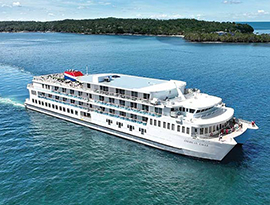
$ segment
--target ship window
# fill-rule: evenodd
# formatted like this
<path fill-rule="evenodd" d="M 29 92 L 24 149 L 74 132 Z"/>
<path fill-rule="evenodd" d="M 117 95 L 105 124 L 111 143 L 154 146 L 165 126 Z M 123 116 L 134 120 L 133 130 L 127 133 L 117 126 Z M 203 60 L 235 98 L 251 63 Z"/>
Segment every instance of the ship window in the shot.
<path fill-rule="evenodd" d="M 52 106 L 50 105 L 52 104 L 48 103 L 49 108 Z"/>
<path fill-rule="evenodd" d="M 70 90 L 70 94 L 74 94 L 74 90 Z"/>
<path fill-rule="evenodd" d="M 78 111 L 75 110 L 75 115 L 78 115 Z"/>
<path fill-rule="evenodd" d="M 66 88 L 62 88 L 62 92 L 66 92 Z"/>
<path fill-rule="evenodd" d="M 115 113 L 115 110 L 111 109 L 109 109 L 109 112 L 113 114 Z"/>
<path fill-rule="evenodd" d="M 159 114 L 162 114 L 162 108 L 156 108 L 155 106 L 155 112 Z"/>
<path fill-rule="evenodd" d="M 174 130 L 175 128 L 175 124 L 172 124 L 171 129 Z"/>
<path fill-rule="evenodd" d="M 55 108 L 58 109 L 58 106 L 56 104 Z"/>
<path fill-rule="evenodd" d="M 183 106 L 182 110 L 183 108 L 183 112 L 185 112 L 185 108 Z"/>
<path fill-rule="evenodd" d="M 132 114 L 130 115 L 132 119 L 137 119 L 137 115 Z"/>
<path fill-rule="evenodd" d="M 182 133 L 185 133 L 185 126 L 182 126 Z"/>
<path fill-rule="evenodd" d="M 116 102 L 115 101 L 115 99 L 113 98 L 109 98 L 109 102 L 112 103 Z"/>
<path fill-rule="evenodd" d="M 170 123 L 167 123 L 167 129 L 170 129 Z"/>
<path fill-rule="evenodd" d="M 124 95 L 125 94 L 125 90 L 121 89 L 116 89 L 116 93 Z"/>
<path fill-rule="evenodd" d="M 63 112 L 67 111 L 66 110 L 64 106 L 63 108 Z"/>
<path fill-rule="evenodd" d="M 190 132 L 190 128 L 188 126 L 186 129 L 186 133 L 189 134 Z"/>
<path fill-rule="evenodd" d="M 138 92 L 136 92 L 132 91 L 131 94 L 132 97 L 138 97 Z"/>
<path fill-rule="evenodd" d="M 147 105 L 142 105 L 142 110 L 148 111 L 149 110 L 149 106 Z"/>
<path fill-rule="evenodd" d="M 88 83 L 87 86 L 87 88 L 91 88 L 91 84 Z"/>
<path fill-rule="evenodd" d="M 147 122 L 148 118 L 146 117 L 142 117 L 142 121 Z"/>
<path fill-rule="evenodd" d="M 200 128 L 200 133 L 202 136 L 203 132 L 203 128 Z"/>
<path fill-rule="evenodd" d="M 55 96 L 55 99 L 59 100 L 59 96 Z"/>
<path fill-rule="evenodd" d="M 42 106 L 44 106 L 44 102 L 42 102 Z"/>
<path fill-rule="evenodd" d="M 208 132 L 208 127 L 206 127 L 205 130 L 205 134 L 209 133 Z"/>
<path fill-rule="evenodd" d="M 151 118 L 150 121 L 150 125 L 152 125 L 153 120 Z"/>
<path fill-rule="evenodd" d="M 50 94 L 47 95 L 49 96 L 47 97 L 52 98 L 52 95 Z"/>
<path fill-rule="evenodd" d="M 82 95 L 82 91 L 78 91 L 78 95 L 81 96 Z"/>
<path fill-rule="evenodd" d="M 48 105 L 46 101 L 45 104 L 46 108 Z"/>
<path fill-rule="evenodd" d="M 179 107 L 179 111 L 183 111 L 183 107 Z"/>
<path fill-rule="evenodd" d="M 60 106 L 59 105 L 59 110 L 62 111 L 62 107 Z"/>
<path fill-rule="evenodd" d="M 195 111 L 195 109 L 190 109 L 190 111 L 189 109 L 190 113 L 194 113 Z"/>
<path fill-rule="evenodd" d="M 154 120 L 154 126 L 158 125 L 157 124 L 157 120 Z"/>
<path fill-rule="evenodd" d="M 73 109 L 71 109 L 71 114 L 73 114 Z"/>
<path fill-rule="evenodd" d="M 44 88 L 44 84 L 42 84 L 42 88 Z"/>
<path fill-rule="evenodd" d="M 213 132 L 215 132 L 215 126 L 213 126 Z"/>
<path fill-rule="evenodd" d="M 120 116 L 126 116 L 126 113 L 121 111 L 120 112 Z"/>
<path fill-rule="evenodd" d="M 180 125 L 177 125 L 177 131 L 180 132 Z"/>
<path fill-rule="evenodd" d="M 53 110 L 55 106 L 54 105 L 53 103 L 52 106 Z"/>
<path fill-rule="evenodd" d="M 143 96 L 144 99 L 149 99 L 150 95 L 151 94 L 144 93 Z"/>
<path fill-rule="evenodd" d="M 131 108 L 137 108 L 137 103 L 131 102 L 130 104 Z"/>
<path fill-rule="evenodd" d="M 70 113 L 70 109 L 68 108 L 67 107 L 67 112 Z"/>
<path fill-rule="evenodd" d="M 31 89 L 31 93 L 34 95 L 36 95 L 36 91 L 32 90 Z"/>
<path fill-rule="evenodd" d="M 104 96 L 99 96 L 99 100 L 102 101 L 104 101 Z"/>
<path fill-rule="evenodd" d="M 63 101 L 67 101 L 67 98 L 63 98 Z"/>
<path fill-rule="evenodd" d="M 55 86 L 54 90 L 57 91 L 59 88 L 60 87 Z"/>
<path fill-rule="evenodd" d="M 37 104 L 37 100 L 35 100 L 36 105 Z"/>
<path fill-rule="evenodd" d="M 79 105 L 83 105 L 83 102 L 79 101 Z"/>
<path fill-rule="evenodd" d="M 166 122 L 163 122 L 163 128 L 166 128 Z"/>
<path fill-rule="evenodd" d="M 119 102 L 121 106 L 125 106 L 125 101 L 121 100 L 119 100 Z"/>
<path fill-rule="evenodd" d="M 210 125 L 209 129 L 209 133 L 213 132 L 212 131 L 212 127 Z"/>
<path fill-rule="evenodd" d="M 34 103 L 34 99 L 32 99 L 33 104 Z"/>
<path fill-rule="evenodd" d="M 158 127 L 161 127 L 161 121 L 158 121 Z"/>

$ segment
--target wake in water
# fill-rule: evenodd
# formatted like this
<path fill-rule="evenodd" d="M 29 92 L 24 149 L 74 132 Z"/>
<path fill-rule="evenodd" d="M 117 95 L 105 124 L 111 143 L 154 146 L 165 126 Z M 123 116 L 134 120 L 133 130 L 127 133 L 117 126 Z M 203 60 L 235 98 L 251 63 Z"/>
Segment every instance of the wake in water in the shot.
<path fill-rule="evenodd" d="M 12 105 L 16 107 L 24 107 L 24 104 L 17 102 L 9 98 L 4 98 L 0 97 L 0 104 L 7 104 Z"/>

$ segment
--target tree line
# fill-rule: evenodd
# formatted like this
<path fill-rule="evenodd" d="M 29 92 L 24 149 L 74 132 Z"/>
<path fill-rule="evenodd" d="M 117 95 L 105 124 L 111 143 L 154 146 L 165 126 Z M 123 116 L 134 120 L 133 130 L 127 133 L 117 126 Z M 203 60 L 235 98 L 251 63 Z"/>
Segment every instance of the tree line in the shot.
<path fill-rule="evenodd" d="M 223 22 L 207 21 L 192 19 L 171 19 L 167 20 L 149 19 L 133 19 L 111 18 L 101 18 L 99 19 L 73 20 L 50 21 L 46 22 L 30 21 L 4 21 L 0 22 L 0 32 L 19 32 L 23 31 L 28 32 L 59 32 L 72 33 L 95 34 L 126 34 L 157 35 L 184 35 L 186 40 L 195 41 L 213 41 L 236 42 L 269 42 L 269 36 L 253 34 L 254 30 L 250 25 L 231 22 Z M 227 34 L 220 36 L 215 32 L 223 31 Z"/>

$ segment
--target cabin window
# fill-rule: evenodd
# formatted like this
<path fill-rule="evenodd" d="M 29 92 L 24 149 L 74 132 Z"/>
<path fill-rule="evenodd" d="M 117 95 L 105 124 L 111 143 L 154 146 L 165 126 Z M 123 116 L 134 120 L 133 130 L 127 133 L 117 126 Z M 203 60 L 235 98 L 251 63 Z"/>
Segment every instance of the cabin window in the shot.
<path fill-rule="evenodd" d="M 188 126 L 186 129 L 186 133 L 189 134 L 190 134 L 190 128 Z"/>
<path fill-rule="evenodd" d="M 158 127 L 161 127 L 161 121 L 158 121 Z"/>
<path fill-rule="evenodd" d="M 131 108 L 137 108 L 137 103 L 131 102 L 130 104 Z"/>
<path fill-rule="evenodd" d="M 74 90 L 70 90 L 70 94 L 74 94 Z"/>
<path fill-rule="evenodd" d="M 212 131 L 212 127 L 210 125 L 209 129 L 209 133 L 213 132 Z"/>
<path fill-rule="evenodd" d="M 91 88 L 91 84 L 87 83 L 87 88 Z"/>
<path fill-rule="evenodd" d="M 171 129 L 174 130 L 175 128 L 175 124 L 172 124 Z"/>
<path fill-rule="evenodd" d="M 155 112 L 159 114 L 162 114 L 162 108 L 156 108 L 155 106 Z"/>
<path fill-rule="evenodd" d="M 99 96 L 99 100 L 102 101 L 104 101 L 104 96 Z"/>
<path fill-rule="evenodd" d="M 44 88 L 44 84 L 42 84 L 42 88 Z"/>
<path fill-rule="evenodd" d="M 126 116 L 126 113 L 121 111 L 120 112 L 120 116 Z"/>
<path fill-rule="evenodd" d="M 149 106 L 147 105 L 142 105 L 142 110 L 149 111 Z"/>
<path fill-rule="evenodd" d="M 200 133 L 202 136 L 203 132 L 203 128 L 200 128 Z"/>
<path fill-rule="evenodd" d="M 167 129 L 170 129 L 170 123 L 167 123 Z"/>
<path fill-rule="evenodd" d="M 36 105 L 37 104 L 37 100 L 35 100 Z"/>
<path fill-rule="evenodd" d="M 125 90 L 121 89 L 116 89 L 116 93 L 124 95 L 125 94 Z"/>
<path fill-rule="evenodd" d="M 150 95 L 151 94 L 144 93 L 143 96 L 144 99 L 149 99 Z"/>
<path fill-rule="evenodd" d="M 60 106 L 59 105 L 59 110 L 62 111 L 62 107 Z"/>
<path fill-rule="evenodd" d="M 67 98 L 63 98 L 63 101 L 67 101 Z"/>
<path fill-rule="evenodd" d="M 70 101 L 73 105 L 75 102 L 75 100 L 71 99 Z"/>
<path fill-rule="evenodd" d="M 75 111 L 75 115 L 78 115 L 78 111 L 76 109 Z"/>
<path fill-rule="evenodd" d="M 59 88 L 60 87 L 55 86 L 54 90 L 57 91 Z"/>
<path fill-rule="evenodd" d="M 182 126 L 178 125 L 177 126 L 177 131 L 180 132 L 180 127 Z"/>
<path fill-rule="evenodd" d="M 133 119 L 137 119 L 137 115 L 132 114 L 129 116 Z"/>
<path fill-rule="evenodd" d="M 150 119 L 150 125 L 152 125 L 152 121 L 154 120 Z"/>
<path fill-rule="evenodd" d="M 59 100 L 59 96 L 55 96 L 55 99 L 58 100 Z"/>
<path fill-rule="evenodd" d="M 79 105 L 83 105 L 83 102 L 79 101 Z"/>
<path fill-rule="evenodd" d="M 71 109 L 71 114 L 73 114 L 73 109 Z"/>
<path fill-rule="evenodd" d="M 163 122 L 163 128 L 166 128 L 166 122 Z"/>
<path fill-rule="evenodd" d="M 58 111 L 58 106 L 56 105 L 55 106 L 55 107 Z"/>
<path fill-rule="evenodd" d="M 121 100 L 119 100 L 119 102 L 121 106 L 125 106 L 125 101 Z"/>
<path fill-rule="evenodd" d="M 70 113 L 70 109 L 68 108 L 67 107 L 67 112 Z"/>
<path fill-rule="evenodd" d="M 36 91 L 32 90 L 31 89 L 31 94 L 36 95 Z"/>
<path fill-rule="evenodd" d="M 154 120 L 154 126 L 158 125 L 157 124 L 157 120 Z"/>
<path fill-rule="evenodd" d="M 148 118 L 146 117 L 142 117 L 142 121 L 145 122 L 147 122 Z"/>
<path fill-rule="evenodd" d="M 52 106 L 53 110 L 55 106 L 54 105 L 53 103 Z"/>
<path fill-rule="evenodd" d="M 47 95 L 49 96 L 47 97 L 52 98 L 52 95 L 50 94 Z"/>
<path fill-rule="evenodd" d="M 132 91 L 131 94 L 132 97 L 138 97 L 138 92 L 136 92 Z"/>
<path fill-rule="evenodd" d="M 33 104 L 34 103 L 34 99 L 32 99 Z"/>
<path fill-rule="evenodd" d="M 44 102 L 42 102 L 42 106 L 44 106 Z"/>
<path fill-rule="evenodd" d="M 46 108 L 48 105 L 46 101 L 45 104 Z"/>
<path fill-rule="evenodd" d="M 78 96 L 81 96 L 82 95 L 82 91 L 78 91 Z"/>
<path fill-rule="evenodd" d="M 109 112 L 113 114 L 115 113 L 115 110 L 113 109 L 109 109 Z"/>
<path fill-rule="evenodd" d="M 190 113 L 194 113 L 195 111 L 195 109 L 190 109 L 190 111 L 189 109 Z"/>
<path fill-rule="evenodd" d="M 185 133 L 185 126 L 182 126 L 182 133 Z"/>
<path fill-rule="evenodd" d="M 62 88 L 62 92 L 66 93 L 64 92 L 66 92 L 66 88 Z"/>
<path fill-rule="evenodd" d="M 179 111 L 183 112 L 181 111 L 183 111 L 183 107 L 179 107 Z"/>
<path fill-rule="evenodd" d="M 115 103 L 115 99 L 113 98 L 109 98 L 109 102 L 111 103 Z"/>
<path fill-rule="evenodd" d="M 63 112 L 67 111 L 66 110 L 64 106 L 63 108 Z"/>
<path fill-rule="evenodd" d="M 215 126 L 213 126 L 213 132 L 215 132 Z"/>

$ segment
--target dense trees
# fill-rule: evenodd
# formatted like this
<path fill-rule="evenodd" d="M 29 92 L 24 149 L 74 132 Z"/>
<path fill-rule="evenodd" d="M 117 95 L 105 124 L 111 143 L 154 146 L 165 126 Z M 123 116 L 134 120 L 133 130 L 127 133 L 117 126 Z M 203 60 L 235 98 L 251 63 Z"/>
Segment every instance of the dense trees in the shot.
<path fill-rule="evenodd" d="M 253 28 L 246 24 L 239 24 L 232 22 L 219 22 L 201 21 L 193 19 L 172 19 L 168 20 L 146 19 L 131 19 L 109 18 L 104 18 L 102 19 L 74 20 L 51 21 L 49 22 L 23 21 L 6 21 L 0 22 L 0 32 L 18 32 L 22 31 L 37 32 L 64 32 L 73 33 L 96 34 L 123 34 L 127 33 L 131 34 L 154 35 L 185 35 L 186 40 L 195 41 L 211 41 L 242 42 L 269 42 L 269 36 L 260 36 L 253 34 Z M 236 34 L 231 36 L 231 34 L 220 36 L 214 32 L 221 31 Z"/>

